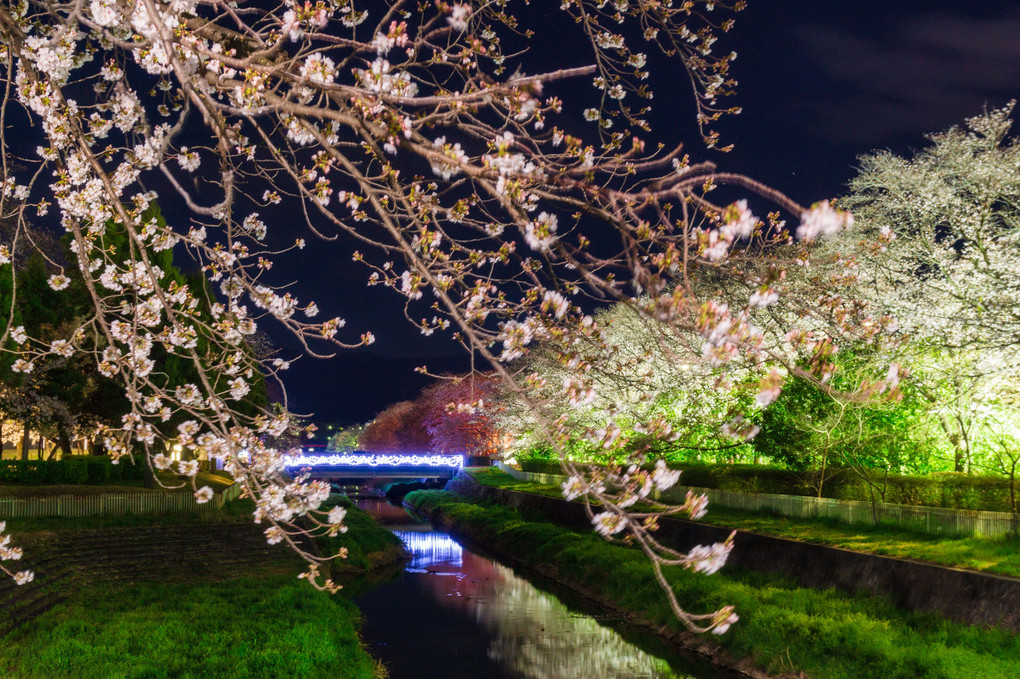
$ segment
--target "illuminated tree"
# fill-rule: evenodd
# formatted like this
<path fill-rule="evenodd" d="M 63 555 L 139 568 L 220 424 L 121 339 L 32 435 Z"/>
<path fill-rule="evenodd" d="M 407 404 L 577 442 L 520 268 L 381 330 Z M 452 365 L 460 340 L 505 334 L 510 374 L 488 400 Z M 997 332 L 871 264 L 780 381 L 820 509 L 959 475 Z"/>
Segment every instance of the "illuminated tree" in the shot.
<path fill-rule="evenodd" d="M 758 410 L 754 403 L 762 373 L 751 365 L 742 371 L 733 363 L 724 371 L 702 358 L 704 338 L 697 332 L 663 334 L 654 321 L 627 304 L 617 304 L 594 315 L 602 331 L 601 342 L 567 348 L 549 339 L 528 357 L 526 371 L 545 384 L 551 401 L 557 387 L 572 376 L 570 361 L 583 362 L 595 393 L 590 402 L 579 408 L 563 401 L 554 412 L 575 436 L 570 455 L 572 459 L 622 462 L 636 455 L 646 455 L 651 459 L 689 460 L 694 459 L 733 459 L 734 455 L 754 453 L 746 441 L 755 431 L 746 418 Z M 510 448 L 518 453 L 548 448 L 540 422 L 526 402 L 510 400 L 497 419 L 513 434 Z M 571 356 L 565 363 L 561 358 L 567 353 Z"/>
<path fill-rule="evenodd" d="M 360 446 L 360 439 L 368 424 L 360 424 L 342 428 L 329 438 L 327 445 L 327 449 L 334 452 L 352 452 L 358 450 Z"/>
<path fill-rule="evenodd" d="M 968 119 L 965 127 L 955 127 L 929 137 L 932 144 L 906 159 L 885 151 L 862 157 L 860 173 L 850 182 L 852 193 L 840 202 L 853 209 L 861 230 L 883 244 L 870 258 L 878 268 L 868 283 L 882 286 L 883 299 L 900 313 L 903 332 L 941 338 L 941 345 L 954 348 L 978 347 L 1000 349 L 1020 342 L 1020 253 L 1016 246 L 1020 231 L 1020 143 L 1007 137 L 1014 104 Z"/>
<path fill-rule="evenodd" d="M 424 411 L 423 406 L 416 401 L 402 401 L 391 405 L 377 415 L 375 419 L 367 425 L 359 438 L 359 448 L 369 452 L 380 453 L 421 453 L 429 449 L 431 441 L 423 421 Z"/>
<path fill-rule="evenodd" d="M 1005 408 L 1016 418 L 1016 385 L 1020 370 L 1020 253 L 1020 143 L 1007 137 L 1011 122 L 1012 104 L 967 120 L 966 125 L 929 136 L 932 143 L 906 160 L 885 151 L 861 158 L 861 173 L 851 183 L 852 193 L 842 202 L 854 210 L 862 236 L 877 245 L 852 245 L 848 238 L 841 239 L 850 274 L 859 281 L 861 294 L 897 319 L 901 335 L 909 340 L 897 358 L 909 367 L 913 385 L 928 402 L 954 451 L 953 466 L 957 472 L 972 469 L 976 450 L 986 457 L 990 446 L 1001 451 L 1001 446 L 984 440 L 989 434 L 985 414 L 996 410 L 1000 422 Z"/>
<path fill-rule="evenodd" d="M 493 375 L 468 375 L 464 376 L 445 376 L 424 390 L 413 400 L 400 402 L 390 405 L 360 431 L 355 446 L 366 451 L 384 453 L 422 453 L 427 451 L 441 454 L 494 455 L 502 441 L 495 423 L 495 412 L 493 404 L 499 397 L 501 382 Z M 342 434 L 341 440 L 350 438 L 350 434 Z"/>
<path fill-rule="evenodd" d="M 341 531 L 342 511 L 318 512 L 329 486 L 302 478 L 281 483 L 282 454 L 264 442 L 289 427 L 288 415 L 239 407 L 260 375 L 273 382 L 288 363 L 282 358 L 260 359 L 242 345 L 263 321 L 276 320 L 316 355 L 373 341 L 365 328 L 346 336 L 342 317 L 318 320 L 318 305 L 274 279 L 273 263 L 306 245 L 293 216 L 305 221 L 309 238 L 354 240 L 365 246 L 354 258 L 373 271 L 367 282 L 390 286 L 407 299 L 406 314 L 425 334 L 449 329 L 477 358 L 489 361 L 510 390 L 530 403 L 551 446 L 560 450 L 574 435 L 555 414 L 562 403 L 585 406 L 597 396 L 588 366 L 575 350 L 603 341 L 601 328 L 580 302 L 584 296 L 631 305 L 665 335 L 700 335 L 703 355 L 725 377 L 731 365 L 755 365 L 765 374 L 758 393 L 775 394 L 774 365 L 821 379 L 831 345 L 792 325 L 785 343 L 765 343 L 754 318 L 773 302 L 785 267 L 808 258 L 808 243 L 843 229 L 851 219 L 825 202 L 806 208 L 758 183 L 692 160 L 676 139 L 660 146 L 646 123 L 649 63 L 660 60 L 685 73 L 693 88 L 694 115 L 709 146 L 719 139 L 712 129 L 735 85 L 728 73 L 733 54 L 718 55 L 716 39 L 732 25 L 726 2 L 566 0 L 537 19 L 526 3 L 508 0 L 423 3 L 391 0 L 364 11 L 354 0 L 239 2 L 213 0 L 22 0 L 0 7 L 0 59 L 6 84 L 1 213 L 16 219 L 15 237 L 0 252 L 5 258 L 24 248 L 27 223 L 52 209 L 73 240 L 73 251 L 95 311 L 66 338 L 74 350 L 89 352 L 103 374 L 122 380 L 132 411 L 104 436 L 114 457 L 141 447 L 159 469 L 172 464 L 159 450 L 167 418 L 179 418 L 174 436 L 184 446 L 218 459 L 256 500 L 255 520 L 268 523 L 267 538 L 301 551 L 300 533 Z M 659 513 L 703 512 L 703 501 L 634 513 L 632 503 L 677 480 L 669 471 L 621 467 L 590 475 L 567 462 L 567 497 L 583 497 L 595 529 L 614 541 L 625 536 L 649 555 L 676 615 L 693 629 L 724 631 L 735 618 L 728 609 L 702 614 L 685 613 L 661 572 L 667 564 L 714 572 L 723 563 L 731 542 L 680 554 L 656 541 L 653 530 Z M 840 335 L 870 327 L 866 309 L 839 295 L 790 301 L 810 313 L 838 316 Z M 513 362 L 548 337 L 569 374 L 559 385 L 544 385 Z M 712 191 L 723 184 L 758 195 L 800 222 L 788 231 L 778 215 L 760 223 L 743 203 L 718 204 Z M 210 286 L 171 281 L 148 253 L 172 250 L 195 258 Z M 157 348 L 191 363 L 195 380 L 169 390 L 152 357 Z M 13 370 L 31 372 L 56 349 L 27 336 L 19 342 Z M 703 277 L 744 282 L 750 294 L 732 306 L 698 283 Z M 145 216 L 156 199 L 179 203 L 186 214 L 168 225 Z M 549 71 L 550 55 L 527 47 L 542 36 L 562 45 L 566 35 L 577 37 Z M 277 204 L 286 205 L 287 233 L 273 230 Z M 127 248 L 112 250 L 110 225 L 127 234 Z M 564 82 L 579 79 L 595 86 L 587 96 Z M 31 122 L 43 132 L 37 143 L 20 134 Z M 771 247 L 794 236 L 803 245 L 779 252 Z M 317 583 L 319 556 L 303 552 Z M 55 291 L 68 285 L 66 273 L 48 279 Z M 209 500 L 212 490 L 192 485 L 197 499 Z M 194 479 L 195 467 L 184 463 L 178 471 Z"/>
<path fill-rule="evenodd" d="M 498 410 L 496 405 L 501 394 L 500 382 L 495 375 L 470 375 L 443 378 L 423 391 L 416 401 L 421 408 L 423 425 L 429 436 L 430 451 L 437 453 L 450 453 L 474 456 L 492 456 L 501 450 L 503 438 L 497 424 Z"/>
<path fill-rule="evenodd" d="M 902 375 L 898 363 L 885 381 L 884 392 L 864 401 L 839 397 L 839 392 L 867 391 L 876 365 L 890 365 L 892 357 L 867 350 L 856 352 L 852 348 L 837 355 L 837 369 L 829 384 L 837 389 L 836 396 L 807 380 L 796 378 L 790 380 L 774 404 L 760 413 L 757 419 L 762 429 L 753 443 L 763 457 L 803 472 L 805 482 L 822 498 L 830 481 L 849 475 L 862 481 L 869 490 L 872 504 L 884 501 L 889 473 L 925 473 L 944 470 L 940 452 L 947 449 L 929 402 L 909 375 Z"/>

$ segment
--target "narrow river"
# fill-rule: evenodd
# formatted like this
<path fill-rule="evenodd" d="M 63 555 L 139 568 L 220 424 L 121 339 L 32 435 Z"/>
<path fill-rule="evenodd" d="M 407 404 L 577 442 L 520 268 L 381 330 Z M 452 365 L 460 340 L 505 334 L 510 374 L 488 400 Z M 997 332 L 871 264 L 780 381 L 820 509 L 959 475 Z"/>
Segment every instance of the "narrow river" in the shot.
<path fill-rule="evenodd" d="M 391 679 L 702 679 L 728 676 L 704 663 L 687 659 L 647 631 L 622 623 L 618 617 L 533 574 L 524 573 L 456 540 L 424 523 L 416 523 L 401 509 L 380 500 L 361 500 L 358 506 L 376 516 L 401 538 L 413 557 L 396 579 L 375 586 L 354 599 L 364 615 L 362 634 L 370 653 L 388 665 Z"/>

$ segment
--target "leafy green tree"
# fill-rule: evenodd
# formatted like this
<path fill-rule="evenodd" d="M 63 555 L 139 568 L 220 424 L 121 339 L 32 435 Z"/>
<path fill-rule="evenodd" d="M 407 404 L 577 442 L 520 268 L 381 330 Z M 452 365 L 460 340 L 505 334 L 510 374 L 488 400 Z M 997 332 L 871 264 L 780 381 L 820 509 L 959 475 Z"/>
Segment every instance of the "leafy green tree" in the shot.
<path fill-rule="evenodd" d="M 351 452 L 359 449 L 359 441 L 368 424 L 358 424 L 341 428 L 329 438 L 327 445 L 327 450 L 335 452 Z"/>
<path fill-rule="evenodd" d="M 53 350 L 44 361 L 38 361 L 31 372 L 16 372 L 11 368 L 14 362 L 8 353 L 0 365 L 0 374 L 4 387 L 0 401 L 5 415 L 22 423 L 26 429 L 35 429 L 55 440 L 64 455 L 70 455 L 72 437 L 85 434 L 91 435 L 99 423 L 111 421 L 127 410 L 122 388 L 99 374 L 93 361 L 81 353 L 67 357 Z M 25 333 L 53 347 L 66 340 L 92 307 L 79 280 L 70 280 L 68 289 L 58 293 L 47 283 L 52 271 L 38 252 L 22 262 L 9 263 L 0 268 L 0 304 L 9 309 L 13 303 L 11 337 Z"/>
<path fill-rule="evenodd" d="M 885 493 L 884 478 L 888 473 L 915 474 L 941 470 L 939 450 L 946 448 L 930 409 L 930 402 L 919 393 L 916 383 L 903 377 L 896 385 L 885 383 L 884 391 L 894 390 L 893 399 L 877 393 L 871 398 L 860 400 L 845 399 L 837 395 L 856 387 L 874 371 L 874 365 L 889 361 L 889 356 L 875 356 L 866 350 L 858 353 L 845 352 L 836 359 L 837 368 L 831 381 L 834 392 L 814 382 L 797 377 L 790 378 L 775 403 L 762 411 L 758 419 L 761 429 L 753 444 L 764 458 L 804 472 L 819 496 L 823 496 L 825 484 L 838 474 L 851 474 L 863 480 L 871 490 L 873 500 L 883 500 Z"/>

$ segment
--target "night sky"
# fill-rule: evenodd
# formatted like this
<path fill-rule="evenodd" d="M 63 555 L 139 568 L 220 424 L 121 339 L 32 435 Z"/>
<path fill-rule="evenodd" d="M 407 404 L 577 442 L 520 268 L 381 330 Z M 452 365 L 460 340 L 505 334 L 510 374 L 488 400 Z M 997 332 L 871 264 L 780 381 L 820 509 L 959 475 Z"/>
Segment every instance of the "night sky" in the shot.
<path fill-rule="evenodd" d="M 740 81 L 736 101 L 744 113 L 720 125 L 724 143 L 736 144 L 729 155 L 705 150 L 694 133 L 691 100 L 685 79 L 673 82 L 659 70 L 651 117 L 657 136 L 672 142 L 684 140 L 693 159 L 711 159 L 723 170 L 741 172 L 774 186 L 804 204 L 843 193 L 860 154 L 883 147 L 902 154 L 924 145 L 924 135 L 956 124 L 988 107 L 999 107 L 1020 95 L 1020 4 L 1015 0 L 984 0 L 974 3 L 927 0 L 887 0 L 883 2 L 848 2 L 829 0 L 750 0 L 748 9 L 737 15 L 736 27 L 719 41 L 719 51 L 738 51 L 732 74 Z M 329 257 L 306 251 L 292 270 L 315 288 L 323 310 L 334 305 L 354 330 L 371 329 L 379 339 L 370 352 L 359 352 L 328 361 L 305 358 L 291 368 L 288 380 L 293 409 L 316 412 L 318 421 L 349 422 L 366 420 L 391 402 L 413 396 L 425 381 L 410 370 L 424 363 L 437 372 L 467 369 L 467 359 L 455 344 L 441 337 L 423 338 L 401 318 L 402 300 L 390 290 L 364 287 L 365 272 L 331 248 Z"/>
<path fill-rule="evenodd" d="M 731 74 L 740 82 L 734 103 L 744 112 L 719 124 L 723 144 L 736 145 L 730 154 L 705 149 L 696 132 L 690 85 L 674 64 L 653 61 L 652 141 L 683 142 L 694 161 L 711 160 L 723 171 L 741 172 L 785 192 L 803 205 L 842 194 L 859 155 L 884 147 L 902 155 L 925 144 L 924 135 L 961 123 L 967 118 L 1020 97 L 1020 0 L 984 0 L 969 3 L 947 0 L 886 0 L 882 2 L 830 0 L 750 0 L 748 9 L 736 15 L 735 29 L 721 37 L 716 51 L 739 53 Z M 303 303 L 315 298 L 323 319 L 339 315 L 347 319 L 346 339 L 355 341 L 366 330 L 378 337 L 373 347 L 325 360 L 303 357 L 285 374 L 292 412 L 315 414 L 317 422 L 349 423 L 366 421 L 391 402 L 413 397 L 429 381 L 412 370 L 426 363 L 432 372 L 463 372 L 469 368 L 468 356 L 446 336 L 423 337 L 403 317 L 403 299 L 388 288 L 365 286 L 368 270 L 352 262 L 353 245 L 315 240 L 289 206 L 262 211 L 280 245 L 304 237 L 310 247 L 275 261 L 272 283 L 294 282 L 292 290 Z M 545 68 L 587 63 L 583 56 L 569 54 L 558 24 L 564 16 L 552 0 L 534 0 L 517 13 L 522 22 L 541 28 L 532 47 Z M 592 104 L 572 95 L 592 96 L 587 82 L 564 85 L 565 113 L 555 123 L 589 136 L 594 129 L 581 127 L 581 108 Z M 301 353 L 297 342 L 267 322 L 263 326 L 286 359 Z M 169 221 L 186 229 L 188 215 L 170 199 L 160 203 Z M 38 140 L 31 134 L 6 139 L 33 149 Z M 412 315 L 433 315 L 423 304 Z M 156 185 L 162 195 L 172 196 L 172 190 Z"/>

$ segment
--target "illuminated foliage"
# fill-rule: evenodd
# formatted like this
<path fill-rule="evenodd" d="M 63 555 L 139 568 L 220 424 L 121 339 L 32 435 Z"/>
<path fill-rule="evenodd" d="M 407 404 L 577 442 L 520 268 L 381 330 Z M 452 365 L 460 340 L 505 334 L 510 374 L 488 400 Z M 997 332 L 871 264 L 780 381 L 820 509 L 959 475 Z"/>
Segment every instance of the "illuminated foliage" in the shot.
<path fill-rule="evenodd" d="M 402 401 L 391 405 L 377 415 L 375 419 L 367 425 L 359 438 L 359 448 L 368 452 L 385 453 L 421 453 L 429 450 L 431 440 L 423 422 L 423 410 L 421 405 L 415 401 Z"/>
<path fill-rule="evenodd" d="M 851 268 L 860 291 L 875 306 L 896 317 L 905 344 L 893 359 L 905 364 L 917 395 L 925 400 L 931 417 L 938 423 L 952 451 L 952 470 L 968 471 L 1003 467 L 997 460 L 1006 440 L 1017 440 L 1014 435 L 1020 416 L 1017 384 L 1020 377 L 1020 216 L 1020 144 L 1007 136 L 1011 123 L 1012 105 L 968 119 L 965 125 L 930 136 L 931 145 L 904 159 L 884 151 L 862 158 L 861 174 L 851 182 L 852 193 L 842 202 L 855 210 L 861 235 L 873 244 L 843 244 L 854 262 Z"/>

